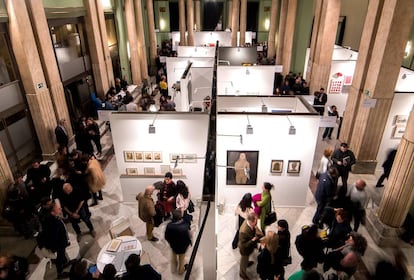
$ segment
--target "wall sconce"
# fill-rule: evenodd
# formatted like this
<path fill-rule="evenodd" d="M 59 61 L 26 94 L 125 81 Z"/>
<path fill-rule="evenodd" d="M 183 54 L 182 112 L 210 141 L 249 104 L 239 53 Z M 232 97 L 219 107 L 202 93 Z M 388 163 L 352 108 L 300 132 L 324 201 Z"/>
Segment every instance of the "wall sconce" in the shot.
<path fill-rule="evenodd" d="M 248 123 L 246 127 L 246 134 L 253 134 L 253 128 L 250 123 L 249 117 L 250 116 L 246 115 Z"/>
<path fill-rule="evenodd" d="M 160 30 L 163 31 L 164 31 L 165 27 L 166 27 L 166 23 L 164 19 L 160 19 Z"/>
<path fill-rule="evenodd" d="M 270 22 L 269 18 L 266 18 L 264 22 L 265 31 L 266 29 L 268 31 L 270 27 Z"/>
<path fill-rule="evenodd" d="M 287 116 L 287 118 L 290 124 L 289 130 L 288 134 L 291 135 L 295 135 L 296 133 L 296 129 L 292 123 L 291 122 L 289 118 L 289 116 Z"/>

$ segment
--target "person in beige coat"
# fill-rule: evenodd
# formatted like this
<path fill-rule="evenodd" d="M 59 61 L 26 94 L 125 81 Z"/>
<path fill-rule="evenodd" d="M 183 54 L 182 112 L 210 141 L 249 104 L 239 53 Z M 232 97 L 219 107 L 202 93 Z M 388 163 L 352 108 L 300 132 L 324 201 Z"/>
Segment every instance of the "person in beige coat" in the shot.
<path fill-rule="evenodd" d="M 154 201 L 152 197 L 155 187 L 151 185 L 150 185 L 146 187 L 144 192 L 140 192 L 136 197 L 136 199 L 138 202 L 138 214 L 140 219 L 146 223 L 146 232 L 148 240 L 153 241 L 158 241 L 159 239 L 154 236 L 153 235 L 154 221 L 154 217 L 156 214 Z"/>
<path fill-rule="evenodd" d="M 86 171 L 86 180 L 89 187 L 89 189 L 92 194 L 93 202 L 91 206 L 94 206 L 98 204 L 98 199 L 103 201 L 102 193 L 101 189 L 105 186 L 106 182 L 105 176 L 100 165 L 99 161 L 93 156 L 91 156 L 88 161 Z"/>

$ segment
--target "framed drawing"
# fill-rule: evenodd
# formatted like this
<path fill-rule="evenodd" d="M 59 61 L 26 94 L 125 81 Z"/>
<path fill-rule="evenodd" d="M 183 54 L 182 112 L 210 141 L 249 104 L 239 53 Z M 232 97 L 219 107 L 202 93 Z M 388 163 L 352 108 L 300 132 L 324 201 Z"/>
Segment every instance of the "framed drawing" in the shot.
<path fill-rule="evenodd" d="M 406 128 L 406 126 L 405 125 L 399 126 L 401 125 L 396 125 L 393 130 L 392 137 L 394 139 L 401 139 L 405 132 Z"/>
<path fill-rule="evenodd" d="M 197 155 L 195 154 L 182 154 L 184 164 L 185 163 L 196 163 L 197 161 Z"/>
<path fill-rule="evenodd" d="M 136 168 L 126 168 L 126 174 L 129 175 L 138 175 L 138 169 Z"/>
<path fill-rule="evenodd" d="M 271 163 L 271 173 L 282 173 L 283 169 L 283 160 L 272 160 Z"/>
<path fill-rule="evenodd" d="M 158 162 L 162 162 L 162 153 L 160 152 L 153 152 L 153 161 Z"/>
<path fill-rule="evenodd" d="M 166 173 L 171 171 L 171 169 L 170 165 L 160 165 L 160 173 L 164 175 Z"/>
<path fill-rule="evenodd" d="M 124 151 L 124 158 L 125 162 L 133 162 L 134 160 L 134 153 L 131 151 Z"/>
<path fill-rule="evenodd" d="M 153 161 L 153 153 L 151 152 L 144 152 L 144 161 Z"/>
<path fill-rule="evenodd" d="M 396 115 L 394 121 L 394 125 L 398 125 L 400 126 L 404 125 L 405 126 L 408 120 L 408 115 Z"/>
<path fill-rule="evenodd" d="M 256 185 L 257 181 L 257 175 L 258 161 L 259 151 L 227 151 L 226 184 L 229 185 Z"/>
<path fill-rule="evenodd" d="M 300 173 L 301 163 L 301 161 L 299 160 L 289 160 L 288 162 L 287 173 L 291 173 L 295 174 Z"/>
<path fill-rule="evenodd" d="M 173 169 L 172 170 L 172 174 L 177 176 L 181 176 L 183 173 L 182 174 L 182 169 L 180 168 L 175 168 Z"/>
<path fill-rule="evenodd" d="M 133 153 L 135 154 L 134 155 L 135 161 L 140 162 L 141 162 L 145 159 L 144 158 L 143 152 L 137 151 Z"/>
<path fill-rule="evenodd" d="M 153 167 L 144 167 L 144 175 L 155 175 L 155 168 Z"/>
<path fill-rule="evenodd" d="M 181 163 L 183 162 L 183 158 L 181 154 L 180 154 L 172 153 L 174 154 L 170 154 L 170 162 L 173 163 L 177 162 Z"/>

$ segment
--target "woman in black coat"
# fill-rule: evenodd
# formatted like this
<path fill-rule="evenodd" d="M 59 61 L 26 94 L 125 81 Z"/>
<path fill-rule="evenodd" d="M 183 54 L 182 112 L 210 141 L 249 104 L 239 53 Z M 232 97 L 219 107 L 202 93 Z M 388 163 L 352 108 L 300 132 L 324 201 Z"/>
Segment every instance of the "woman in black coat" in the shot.
<path fill-rule="evenodd" d="M 318 229 L 317 225 L 313 225 L 310 226 L 306 225 L 302 227 L 302 233 L 296 237 L 295 244 L 298 252 L 303 258 L 303 263 L 311 268 L 315 268 L 317 265 L 317 263 L 322 263 L 324 260 L 323 241 L 319 236 Z"/>

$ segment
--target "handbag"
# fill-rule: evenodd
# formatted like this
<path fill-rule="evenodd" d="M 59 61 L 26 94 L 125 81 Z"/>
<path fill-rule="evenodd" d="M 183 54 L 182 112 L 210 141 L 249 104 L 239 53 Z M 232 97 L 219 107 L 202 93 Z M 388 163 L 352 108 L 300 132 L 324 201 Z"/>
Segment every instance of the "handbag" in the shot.
<path fill-rule="evenodd" d="M 194 204 L 191 199 L 189 202 L 188 208 L 187 206 L 187 209 L 189 213 L 193 213 L 195 211 L 194 206 Z"/>
<path fill-rule="evenodd" d="M 286 266 L 292 264 L 292 260 L 290 248 L 289 246 L 289 250 L 288 254 L 289 253 L 287 257 L 283 259 L 282 264 L 283 262 L 283 266 Z"/>
<path fill-rule="evenodd" d="M 266 226 L 270 225 L 277 221 L 277 216 L 274 205 L 273 200 L 271 201 L 272 209 L 273 211 L 270 212 L 266 214 L 265 218 L 264 223 Z"/>

